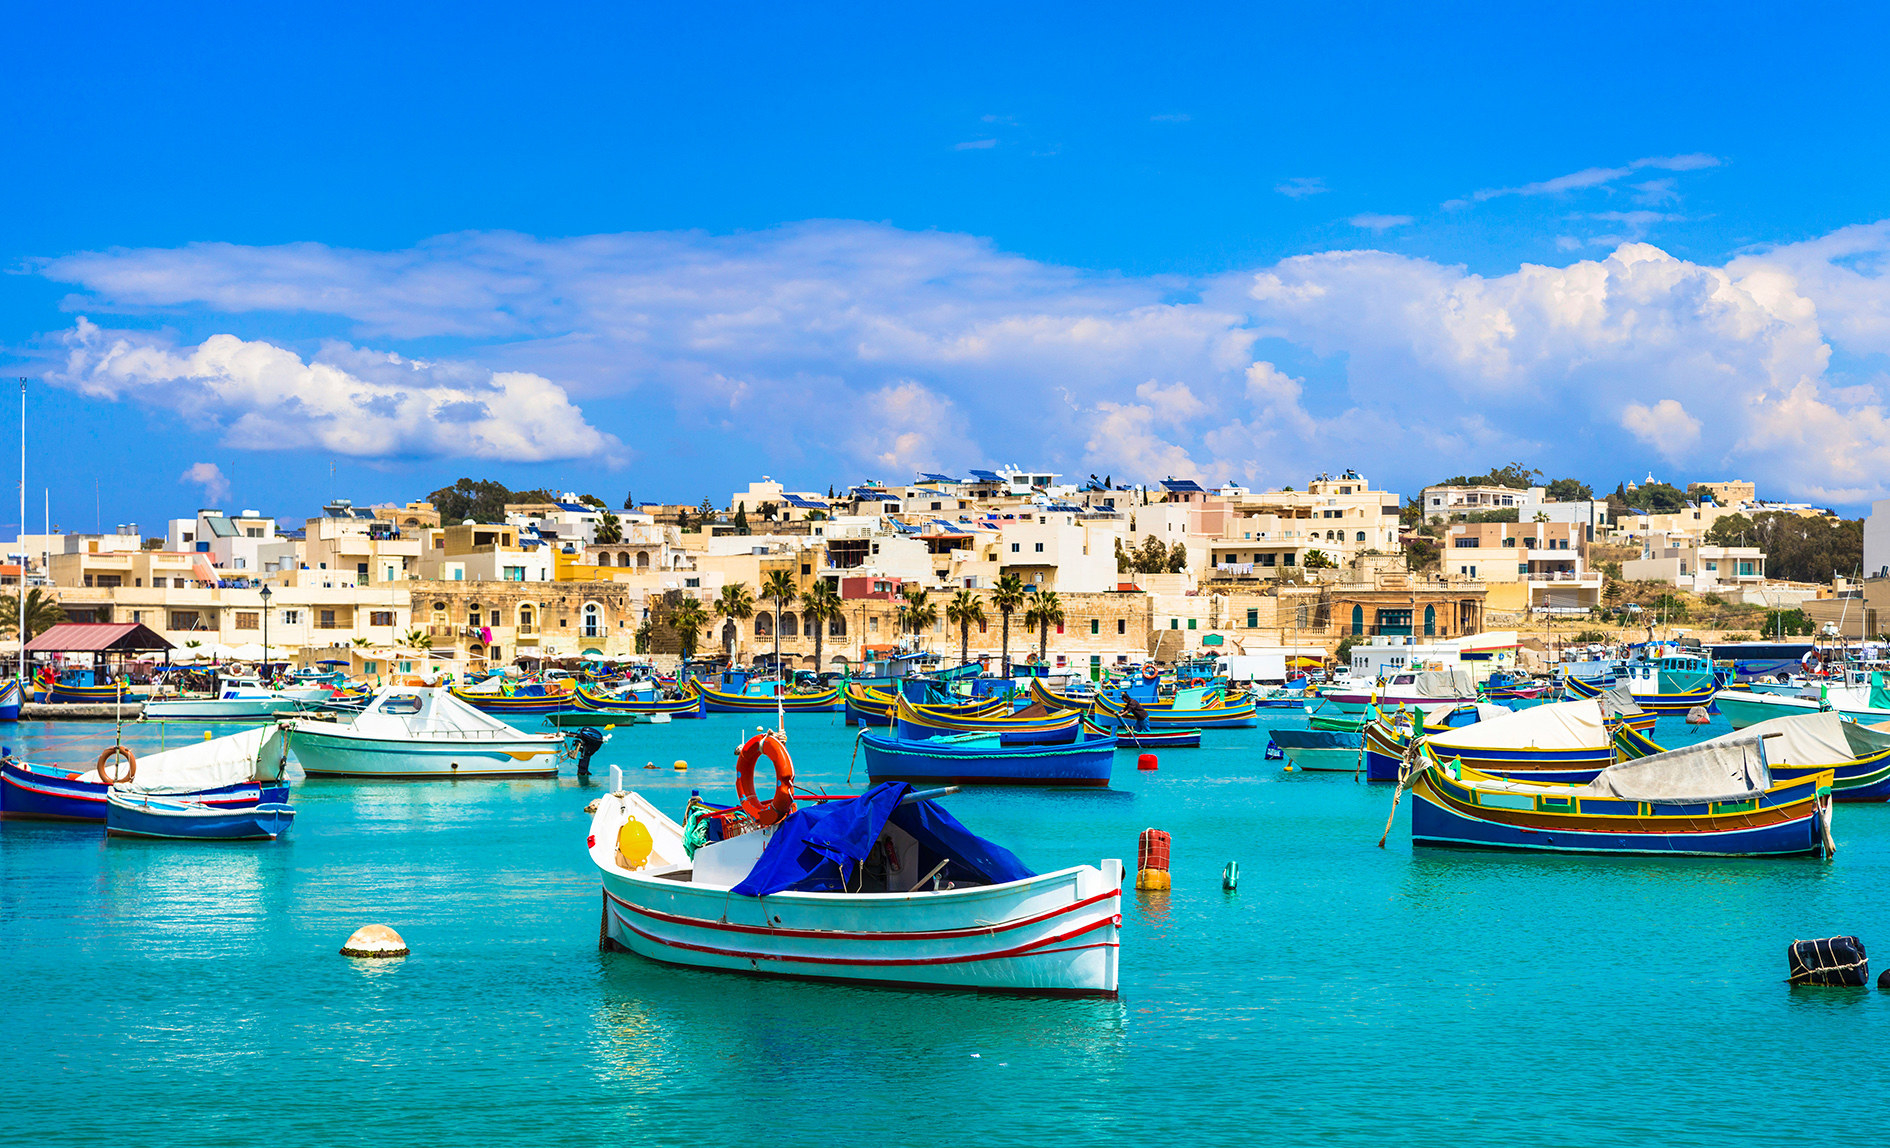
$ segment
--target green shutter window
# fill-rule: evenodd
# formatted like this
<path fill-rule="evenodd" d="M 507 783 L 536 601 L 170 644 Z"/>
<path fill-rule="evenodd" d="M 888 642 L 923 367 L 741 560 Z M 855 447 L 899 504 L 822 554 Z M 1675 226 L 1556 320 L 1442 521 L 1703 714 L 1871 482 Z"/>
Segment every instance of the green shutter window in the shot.
<path fill-rule="evenodd" d="M 1250 608 L 1247 611 L 1246 625 L 1249 629 L 1258 627 L 1258 612 L 1257 608 Z"/>
<path fill-rule="evenodd" d="M 1179 629 L 1179 620 L 1171 617 L 1170 624 L 1171 630 Z"/>
<path fill-rule="evenodd" d="M 1187 628 L 1190 630 L 1196 629 L 1197 620 L 1193 618 L 1188 619 L 1188 624 Z"/>
<path fill-rule="evenodd" d="M 1095 635 L 1100 633 L 1100 620 L 1093 618 L 1090 621 L 1090 634 Z"/>

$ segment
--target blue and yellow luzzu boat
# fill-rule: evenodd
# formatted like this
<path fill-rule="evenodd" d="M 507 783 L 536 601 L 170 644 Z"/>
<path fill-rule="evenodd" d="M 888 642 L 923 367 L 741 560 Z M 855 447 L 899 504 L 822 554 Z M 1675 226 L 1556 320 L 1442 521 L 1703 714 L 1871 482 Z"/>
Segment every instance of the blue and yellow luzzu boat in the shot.
<path fill-rule="evenodd" d="M 141 703 L 149 695 L 133 691 L 130 686 L 122 683 L 111 683 L 100 685 L 82 683 L 72 676 L 52 681 L 36 694 L 35 700 L 43 704 L 90 704 Z M 89 672 L 82 676 L 90 678 Z"/>
<path fill-rule="evenodd" d="M 999 733 L 965 733 L 918 739 L 899 738 L 890 732 L 870 729 L 860 733 L 861 751 L 871 780 L 907 780 L 955 784 L 990 784 L 1097 787 L 1108 785 L 1117 741 L 1113 736 L 1083 737 L 1059 744 L 1008 745 Z"/>
<path fill-rule="evenodd" d="M 1761 738 L 1742 736 L 1722 742 L 1698 745 L 1612 766 L 1582 785 L 1487 776 L 1458 761 L 1442 761 L 1428 745 L 1407 781 L 1412 795 L 1411 829 L 1413 844 L 1525 851 L 1732 856 L 1830 856 L 1834 849 L 1830 831 L 1833 773 L 1827 770 L 1781 782 L 1770 775 Z"/>
<path fill-rule="evenodd" d="M 850 683 L 844 694 L 848 725 L 890 726 L 894 720 L 896 704 L 902 693 L 860 683 Z M 989 697 L 933 706 L 931 708 L 964 716 L 987 716 L 1010 713 L 1013 707 L 1007 698 Z"/>
<path fill-rule="evenodd" d="M 1062 693 L 1049 688 L 1042 679 L 1032 677 L 1028 687 L 1031 698 L 1034 702 L 1053 709 L 1089 710 L 1097 699 L 1093 694 L 1082 696 Z"/>
<path fill-rule="evenodd" d="M 1890 731 L 1845 720 L 1837 712 L 1825 712 L 1772 719 L 1700 744 L 1707 745 L 1758 736 L 1766 738 L 1766 759 L 1774 780 L 1791 781 L 1827 770 L 1833 772 L 1832 795 L 1838 802 L 1881 802 L 1890 799 Z M 1643 733 L 1625 728 L 1614 731 L 1614 742 L 1619 760 L 1636 760 L 1666 752 Z"/>
<path fill-rule="evenodd" d="M 1502 706 L 1478 702 L 1434 706 L 1429 708 L 1400 706 L 1394 709 L 1377 708 L 1358 718 L 1362 725 L 1358 732 L 1362 740 L 1366 778 L 1370 781 L 1395 782 L 1408 744 L 1409 727 L 1413 721 L 1422 720 L 1424 736 L 1446 732 L 1480 722 L 1486 715 L 1493 719 L 1513 712 Z M 1314 728 L 1319 728 L 1320 714 L 1313 717 Z M 1345 715 L 1334 715 L 1330 720 L 1338 720 Z"/>
<path fill-rule="evenodd" d="M 1169 701 L 1142 702 L 1150 727 L 1229 728 L 1251 727 L 1256 724 L 1256 707 L 1251 697 L 1235 703 L 1228 702 L 1222 690 L 1212 688 L 1182 689 Z M 1097 710 L 1120 714 L 1124 711 L 1124 698 L 1099 693 L 1096 703 Z"/>
<path fill-rule="evenodd" d="M 1488 776 L 1570 783 L 1586 782 L 1616 762 L 1612 732 L 1597 698 L 1583 701 L 1552 703 L 1519 711 L 1483 704 L 1427 718 L 1423 743 L 1442 759 L 1456 760 Z M 1394 781 L 1409 740 L 1409 726 L 1380 720 L 1367 729 L 1367 751 L 1380 779 Z M 1473 720 L 1462 724 L 1450 721 L 1465 709 L 1472 710 Z M 1446 723 L 1444 728 L 1432 728 L 1434 719 Z"/>
<path fill-rule="evenodd" d="M 839 687 L 815 693 L 778 695 L 773 691 L 780 688 L 780 683 L 759 683 L 749 686 L 747 690 L 766 690 L 770 692 L 741 692 L 725 691 L 700 681 L 692 683 L 702 696 L 705 710 L 710 713 L 774 713 L 778 709 L 787 712 L 832 712 L 841 707 Z"/>
<path fill-rule="evenodd" d="M 958 712 L 952 707 L 920 706 L 901 696 L 896 703 L 897 730 L 901 738 L 918 739 L 963 733 L 992 733 L 1001 735 L 1005 744 L 1032 744 L 1070 741 L 1077 736 L 1081 710 L 1053 710 L 1037 705 L 1012 713 L 1007 702 L 997 713 L 980 715 Z"/>
<path fill-rule="evenodd" d="M 646 715 L 666 714 L 673 718 L 700 718 L 705 716 L 703 697 L 693 685 L 684 685 L 679 698 L 667 699 L 654 695 L 647 697 L 635 696 L 617 697 L 580 685 L 575 693 L 579 709 L 598 712 Z"/>
<path fill-rule="evenodd" d="M 1614 683 L 1616 690 L 1624 685 L 1636 705 L 1655 714 L 1684 713 L 1693 708 L 1708 706 L 1724 684 L 1724 677 L 1703 654 L 1670 653 L 1644 661 L 1629 663 L 1624 680 Z M 1610 689 L 1610 685 L 1594 684 L 1578 677 L 1570 676 L 1564 679 L 1568 698 L 1577 699 L 1601 696 Z"/>
<path fill-rule="evenodd" d="M 502 718 L 514 716 L 533 716 L 557 713 L 576 706 L 576 694 L 569 689 L 550 686 L 524 686 L 511 693 L 492 693 L 470 692 L 454 687 L 450 691 L 455 698 L 485 713 Z"/>
<path fill-rule="evenodd" d="M 1198 748 L 1201 743 L 1201 731 L 1197 729 L 1176 728 L 1144 729 L 1133 729 L 1125 719 L 1106 713 L 1099 713 L 1092 716 L 1083 716 L 1081 723 L 1082 734 L 1087 737 L 1116 737 L 1119 749 L 1142 750 L 1160 748 Z"/>

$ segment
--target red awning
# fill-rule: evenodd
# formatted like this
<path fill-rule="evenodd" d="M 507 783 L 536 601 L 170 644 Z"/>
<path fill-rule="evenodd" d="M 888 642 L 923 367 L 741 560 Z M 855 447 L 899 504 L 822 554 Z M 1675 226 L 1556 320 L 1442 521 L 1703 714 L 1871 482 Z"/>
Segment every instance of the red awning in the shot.
<path fill-rule="evenodd" d="M 173 649 L 173 644 L 141 623 L 59 623 L 27 642 L 26 652 L 135 652 Z"/>

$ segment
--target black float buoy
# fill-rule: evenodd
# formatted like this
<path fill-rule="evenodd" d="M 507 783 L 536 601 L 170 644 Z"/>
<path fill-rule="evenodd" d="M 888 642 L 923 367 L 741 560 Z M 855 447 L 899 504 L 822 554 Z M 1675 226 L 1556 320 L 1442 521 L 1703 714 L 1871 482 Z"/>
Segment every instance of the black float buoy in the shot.
<path fill-rule="evenodd" d="M 1864 987 L 1869 984 L 1867 955 L 1863 943 L 1855 936 L 1840 936 L 1822 939 L 1793 941 L 1788 949 L 1789 980 L 1791 984 L 1832 987 Z M 1880 978 L 1879 987 L 1890 987 Z"/>
<path fill-rule="evenodd" d="M 577 771 L 578 776 L 585 777 L 589 775 L 591 758 L 605 743 L 607 736 L 595 727 L 581 726 L 569 735 L 576 755 Z"/>

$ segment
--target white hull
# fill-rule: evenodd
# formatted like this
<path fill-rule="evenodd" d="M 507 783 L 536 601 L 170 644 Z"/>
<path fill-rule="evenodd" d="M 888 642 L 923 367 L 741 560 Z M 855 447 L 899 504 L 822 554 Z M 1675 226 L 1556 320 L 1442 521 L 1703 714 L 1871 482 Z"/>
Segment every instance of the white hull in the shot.
<path fill-rule="evenodd" d="M 313 721 L 296 723 L 290 736 L 291 751 L 309 777 L 349 777 L 399 779 L 470 777 L 553 777 L 558 773 L 557 752 L 561 739 L 555 736 L 520 735 L 517 739 L 469 738 L 452 741 L 397 741 L 350 735 L 345 727 Z"/>
<path fill-rule="evenodd" d="M 217 721 L 221 720 L 268 719 L 283 713 L 293 712 L 301 708 L 297 700 L 289 696 L 271 698 L 191 699 L 152 700 L 145 703 L 142 713 L 147 720 Z"/>
<path fill-rule="evenodd" d="M 764 976 L 1045 994 L 1115 995 L 1118 982 L 1121 861 L 1075 867 L 1003 884 L 923 892 L 851 894 L 784 892 L 757 898 L 732 894 L 727 884 L 692 884 L 690 864 L 681 850 L 680 827 L 633 793 L 604 797 L 592 822 L 589 851 L 603 878 L 603 938 L 618 947 L 667 963 Z M 632 872 L 615 863 L 618 828 L 633 815 L 649 829 L 656 848 L 644 870 Z"/>
<path fill-rule="evenodd" d="M 1330 771 L 1352 773 L 1362 768 L 1362 747 L 1327 749 L 1323 748 L 1281 749 L 1283 757 L 1299 771 Z"/>

